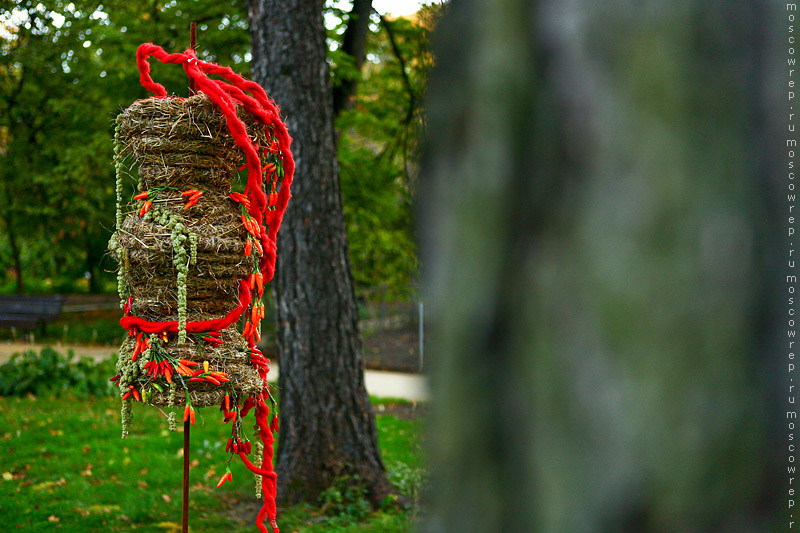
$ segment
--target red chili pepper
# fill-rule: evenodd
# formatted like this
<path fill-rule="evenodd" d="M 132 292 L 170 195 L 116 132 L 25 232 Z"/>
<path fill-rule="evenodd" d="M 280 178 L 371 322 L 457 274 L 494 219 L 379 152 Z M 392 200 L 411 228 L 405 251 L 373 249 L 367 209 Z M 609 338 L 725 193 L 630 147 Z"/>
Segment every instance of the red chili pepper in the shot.
<path fill-rule="evenodd" d="M 185 191 L 182 194 L 183 197 L 190 196 L 199 192 L 201 192 L 197 189 L 189 189 Z"/>
<path fill-rule="evenodd" d="M 193 367 L 198 365 L 198 363 L 193 361 L 181 358 L 180 360 L 179 358 L 179 363 L 183 364 L 189 367 Z"/>
<path fill-rule="evenodd" d="M 190 382 L 201 382 L 206 381 L 202 378 L 198 377 L 190 377 Z"/>
<path fill-rule="evenodd" d="M 260 271 L 256 275 L 256 281 L 258 288 L 259 294 L 263 294 L 263 277 Z"/>
<path fill-rule="evenodd" d="M 189 404 L 186 404 L 185 408 L 184 413 L 183 421 L 185 422 L 189 419 L 189 415 L 191 408 Z"/>
<path fill-rule="evenodd" d="M 113 382 L 117 382 L 119 381 L 121 376 L 119 375 L 118 375 L 109 379 L 109 381 Z"/>
<path fill-rule="evenodd" d="M 152 205 L 152 200 L 147 200 L 142 207 L 139 213 L 139 216 L 142 217 L 147 213 Z"/>
<path fill-rule="evenodd" d="M 233 446 L 233 440 L 234 439 L 230 438 L 227 443 L 226 448 L 226 452 L 230 452 L 232 450 Z"/>
<path fill-rule="evenodd" d="M 246 242 L 244 253 L 244 257 L 248 257 L 251 255 L 252 247 L 252 240 L 248 238 Z"/>
<path fill-rule="evenodd" d="M 221 478 L 217 484 L 217 488 L 221 487 L 226 481 L 231 480 L 232 480 L 232 473 L 230 472 L 226 472 Z"/>
<path fill-rule="evenodd" d="M 131 391 L 127 391 L 122 397 L 121 400 L 123 400 L 123 401 L 127 399 L 131 396 Z"/>
<path fill-rule="evenodd" d="M 211 376 L 206 376 L 206 380 L 216 385 L 220 385 L 221 383 L 215 377 Z"/>
<path fill-rule="evenodd" d="M 212 331 L 207 334 L 213 337 L 219 337 L 223 334 L 221 332 L 217 331 Z"/>
<path fill-rule="evenodd" d="M 134 397 L 136 400 L 137 401 L 141 401 L 141 398 L 139 393 L 138 390 L 134 389 L 130 392 L 132 392 Z"/>
<path fill-rule="evenodd" d="M 238 443 L 234 442 L 233 445 L 233 447 L 234 453 L 238 454 L 239 452 L 239 448 Z"/>
<path fill-rule="evenodd" d="M 270 425 L 270 430 L 273 432 L 278 432 L 279 430 L 279 423 L 278 414 L 275 414 Z"/>
<path fill-rule="evenodd" d="M 216 346 L 219 346 L 223 344 L 222 340 L 218 338 L 207 336 L 202 339 L 209 343 Z"/>
<path fill-rule="evenodd" d="M 133 197 L 133 200 L 139 200 L 144 199 L 148 197 L 149 191 L 147 190 L 138 194 Z"/>
<path fill-rule="evenodd" d="M 230 411 L 230 398 L 229 394 L 224 395 L 224 399 L 225 411 Z"/>
<path fill-rule="evenodd" d="M 194 425 L 195 423 L 195 411 L 194 409 L 190 407 L 190 421 L 191 425 Z"/>
<path fill-rule="evenodd" d="M 267 163 L 264 167 L 264 171 L 267 172 L 272 172 L 274 171 L 276 167 L 274 163 L 270 162 L 271 163 Z"/>
<path fill-rule="evenodd" d="M 184 207 L 184 209 L 188 209 L 190 208 L 198 202 L 199 198 L 200 197 L 192 197 L 194 198 L 190 199 Z"/>

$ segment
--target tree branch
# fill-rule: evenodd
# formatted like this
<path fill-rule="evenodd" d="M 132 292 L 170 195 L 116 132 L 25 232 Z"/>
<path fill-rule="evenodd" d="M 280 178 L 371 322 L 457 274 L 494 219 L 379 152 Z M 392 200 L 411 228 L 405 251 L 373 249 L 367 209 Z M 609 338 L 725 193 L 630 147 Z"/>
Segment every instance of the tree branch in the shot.
<path fill-rule="evenodd" d="M 372 0 L 354 0 L 343 39 L 341 50 L 353 58 L 356 74 L 353 78 L 345 77 L 338 86 L 333 88 L 333 105 L 334 119 L 343 111 L 352 107 L 352 99 L 356 90 L 358 79 L 358 75 L 365 59 L 366 49 L 366 43 L 369 25 L 369 17 L 372 10 Z"/>
<path fill-rule="evenodd" d="M 417 98 L 410 81 L 406 68 L 406 63 L 401 53 L 393 30 L 388 20 L 378 12 L 381 24 L 386 31 L 393 52 L 399 64 L 402 78 L 409 100 L 408 108 L 402 124 L 402 146 L 403 168 L 406 179 L 406 183 L 410 185 L 410 178 L 408 169 L 407 145 L 409 128 L 415 112 L 417 104 Z"/>

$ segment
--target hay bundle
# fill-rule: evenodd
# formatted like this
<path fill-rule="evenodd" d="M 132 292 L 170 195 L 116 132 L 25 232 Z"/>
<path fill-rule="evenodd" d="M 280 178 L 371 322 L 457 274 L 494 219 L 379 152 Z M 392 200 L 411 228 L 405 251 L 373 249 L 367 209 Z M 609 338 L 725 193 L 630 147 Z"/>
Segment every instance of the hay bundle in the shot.
<path fill-rule="evenodd" d="M 227 315 L 239 304 L 239 281 L 258 269 L 258 250 L 244 256 L 247 234 L 241 220 L 241 207 L 230 199 L 231 187 L 244 157 L 227 128 L 225 118 L 206 95 L 201 94 L 185 99 L 152 98 L 135 102 L 118 116 L 117 155 L 129 167 L 138 169 L 140 191 L 149 191 L 146 200 L 153 201 L 147 212 L 140 216 L 142 208 L 135 202 L 123 209 L 123 221 L 116 234 L 113 249 L 124 273 L 126 287 L 136 316 L 155 322 L 178 321 L 184 307 L 186 322 L 204 321 Z M 173 357 L 201 364 L 208 360 L 210 370 L 226 373 L 232 387 L 241 397 L 260 392 L 262 382 L 247 353 L 247 344 L 233 323 L 219 333 L 221 343 L 202 340 L 208 335 L 179 335 L 164 342 L 160 335 L 146 341 L 150 347 L 132 362 L 137 343 L 143 342 L 139 336 L 129 336 L 120 349 L 120 359 L 143 366 L 153 359 L 153 349 Z M 155 391 L 145 400 L 152 405 L 184 405 L 186 389 L 195 408 L 219 404 L 227 389 L 207 381 L 186 381 L 187 388 L 177 387 L 170 402 L 168 391 Z M 269 142 L 264 128 L 239 107 L 239 113 L 255 145 L 267 146 Z M 192 195 L 183 194 L 192 189 L 204 192 L 194 206 L 184 209 Z M 180 283 L 181 270 L 185 272 L 185 283 Z M 185 287 L 185 302 L 182 298 L 181 287 Z"/>
<path fill-rule="evenodd" d="M 260 322 L 264 315 L 263 290 L 274 274 L 277 233 L 289 199 L 294 163 L 290 150 L 291 139 L 274 103 L 258 85 L 221 66 L 199 60 L 191 49 L 171 55 L 157 46 L 146 42 L 136 51 L 141 83 L 156 97 L 136 102 L 118 116 L 115 143 L 117 190 L 116 229 L 108 247 L 119 262 L 118 287 L 125 316 L 119 322 L 129 333 L 120 350 L 116 380 L 121 389 L 123 438 L 127 435 L 133 400 L 160 406 L 183 406 L 185 425 L 194 424 L 195 408 L 220 404 L 224 422 L 232 422 L 226 452 L 239 457 L 258 478 L 264 505 L 256 521 L 262 531 L 265 517 L 276 532 L 276 476 L 272 466 L 273 442 L 278 420 L 267 381 L 268 363 L 259 350 Z M 180 64 L 200 94 L 187 98 L 168 98 L 165 88 L 151 79 L 148 59 L 151 55 L 164 63 Z M 253 410 L 255 421 L 255 462 L 250 461 L 251 443 L 242 421 Z M 123 178 L 138 173 L 138 192 L 128 202 L 123 199 Z M 231 192 L 240 164 L 248 170 L 244 193 Z M 175 411 L 170 412 L 170 428 L 175 428 Z M 219 484 L 232 478 L 228 469 Z"/>

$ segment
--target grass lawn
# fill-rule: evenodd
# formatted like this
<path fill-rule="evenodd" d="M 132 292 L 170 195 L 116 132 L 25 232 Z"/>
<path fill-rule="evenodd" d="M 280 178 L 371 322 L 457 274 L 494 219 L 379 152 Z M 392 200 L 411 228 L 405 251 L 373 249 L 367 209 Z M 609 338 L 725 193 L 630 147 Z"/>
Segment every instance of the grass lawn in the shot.
<path fill-rule="evenodd" d="M 120 440 L 119 400 L 114 398 L 24 398 L 0 397 L 0 531 L 42 531 L 55 529 L 65 531 L 180 531 L 183 432 L 168 432 L 165 419 L 156 409 L 135 404 L 132 430 L 128 439 Z M 216 490 L 215 484 L 224 472 L 228 455 L 223 451 L 229 430 L 213 407 L 199 411 L 196 425 L 192 428 L 190 525 L 193 532 L 255 531 L 254 518 L 259 506 L 254 495 L 254 478 L 237 459 L 232 462 L 233 481 Z M 408 531 L 417 513 L 392 510 L 367 513 L 362 502 L 349 501 L 335 490 L 325 495 L 327 515 L 308 505 L 279 510 L 279 525 L 284 533 L 295 531 Z M 378 414 L 377 420 L 381 449 L 390 477 L 402 494 L 416 499 L 424 476 L 420 447 L 421 419 L 402 420 L 390 414 Z"/>

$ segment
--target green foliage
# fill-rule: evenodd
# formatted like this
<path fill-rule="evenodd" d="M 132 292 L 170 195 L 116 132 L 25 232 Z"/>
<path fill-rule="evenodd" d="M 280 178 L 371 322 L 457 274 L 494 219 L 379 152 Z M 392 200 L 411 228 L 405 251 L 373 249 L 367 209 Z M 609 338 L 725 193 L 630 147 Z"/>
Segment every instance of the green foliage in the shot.
<path fill-rule="evenodd" d="M 413 467 L 401 462 L 397 462 L 387 466 L 387 472 L 389 480 L 398 493 L 418 503 L 428 480 L 426 469 L 419 467 Z"/>
<path fill-rule="evenodd" d="M 0 396 L 48 395 L 68 392 L 80 397 L 92 396 L 110 396 L 116 394 L 116 387 L 109 381 L 109 377 L 114 375 L 115 361 L 111 358 L 98 363 L 86 356 L 75 361 L 74 353 L 70 349 L 66 357 L 50 347 L 44 347 L 39 354 L 32 350 L 13 355 L 10 361 L 0 366 Z"/>
<path fill-rule="evenodd" d="M 112 158 L 113 118 L 120 109 L 149 94 L 140 86 L 134 51 L 143 42 L 154 42 L 173 52 L 187 47 L 189 20 L 198 21 L 199 56 L 247 73 L 249 57 L 247 3 L 243 0 L 220 3 L 209 0 L 175 0 L 147 2 L 40 1 L 22 1 L 0 15 L 0 137 L 0 291 L 16 291 L 16 265 L 19 260 L 26 292 L 67 292 L 106 291 L 113 284 L 112 273 L 116 267 L 105 252 L 114 222 L 115 185 Z M 334 86 L 344 79 L 358 79 L 353 108 L 338 116 L 340 174 L 352 265 L 358 288 L 386 288 L 389 298 L 406 296 L 416 276 L 417 264 L 411 217 L 417 177 L 418 139 L 424 125 L 421 109 L 427 74 L 433 62 L 427 42 L 441 8 L 428 7 L 413 17 L 382 20 L 374 14 L 367 43 L 368 58 L 360 72 L 339 47 L 348 14 L 337 8 L 326 8 L 339 22 L 329 31 L 331 75 Z M 183 69 L 153 61 L 153 77 L 174 94 L 185 95 L 187 91 Z M 127 179 L 123 198 L 133 192 L 134 180 Z"/>
<path fill-rule="evenodd" d="M 330 516 L 338 517 L 358 521 L 367 516 L 372 509 L 367 499 L 367 492 L 365 487 L 357 476 L 341 476 L 332 485 L 322 492 L 318 498 L 320 512 Z"/>
<path fill-rule="evenodd" d="M 114 224 L 114 181 L 111 142 L 114 118 L 119 109 L 148 94 L 140 85 L 135 59 L 136 48 L 143 42 L 154 42 L 173 52 L 187 47 L 189 20 L 197 20 L 200 37 L 198 55 L 245 70 L 248 45 L 246 1 L 238 0 L 222 3 L 209 1 L 125 2 L 114 0 L 101 3 L 90 1 L 63 2 L 51 0 L 18 2 L 14 9 L 0 12 L 0 110 L 0 252 L 0 277 L 16 279 L 15 262 L 20 261 L 23 278 L 84 278 L 84 272 L 90 272 L 87 290 L 102 290 L 115 266 L 105 257 L 106 244 Z M 153 75 L 173 93 L 187 94 L 185 76 L 181 68 L 153 64 Z M 26 291 L 40 288 L 38 284 L 26 284 Z"/>
<path fill-rule="evenodd" d="M 353 107 L 338 116 L 340 176 L 354 278 L 360 288 L 385 288 L 390 298 L 407 296 L 417 271 L 416 250 L 412 225 L 412 208 L 418 173 L 419 139 L 423 126 L 422 104 L 427 74 L 433 63 L 429 47 L 430 34 L 439 15 L 440 8 L 428 7 L 411 19 L 401 18 L 389 20 L 374 16 L 367 42 L 367 60 L 362 68 Z M 336 46 L 330 55 L 333 84 L 355 76 L 352 60 Z M 334 28 L 330 35 L 333 40 L 340 38 L 341 28 Z"/>

